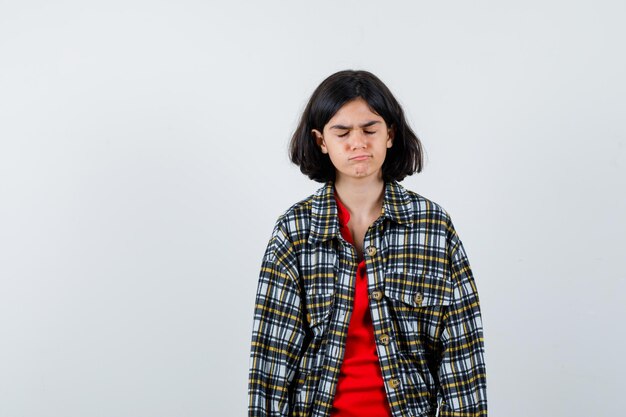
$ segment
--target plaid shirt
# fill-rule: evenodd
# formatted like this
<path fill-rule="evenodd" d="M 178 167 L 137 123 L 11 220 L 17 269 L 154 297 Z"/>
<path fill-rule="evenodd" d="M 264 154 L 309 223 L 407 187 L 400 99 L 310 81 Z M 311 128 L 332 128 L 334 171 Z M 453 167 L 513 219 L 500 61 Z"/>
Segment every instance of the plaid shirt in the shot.
<path fill-rule="evenodd" d="M 381 216 L 367 229 L 363 244 L 367 271 L 370 306 L 379 360 L 389 404 L 394 417 L 434 416 L 439 408 L 439 416 L 477 417 L 487 415 L 486 382 L 483 336 L 478 294 L 468 259 L 448 213 L 436 203 L 405 188 L 396 181 L 386 182 Z M 339 227 L 333 181 L 329 181 L 310 196 L 293 205 L 277 219 L 263 258 L 257 290 L 253 324 L 248 389 L 250 417 L 274 416 L 319 417 L 330 415 L 342 360 L 353 301 L 358 260 L 355 248 L 342 237 Z"/>

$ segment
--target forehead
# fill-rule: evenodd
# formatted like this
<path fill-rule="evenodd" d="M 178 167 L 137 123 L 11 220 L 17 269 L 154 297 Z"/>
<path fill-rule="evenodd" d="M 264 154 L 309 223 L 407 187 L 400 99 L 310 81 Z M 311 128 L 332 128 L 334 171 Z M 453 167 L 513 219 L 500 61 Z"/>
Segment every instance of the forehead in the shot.
<path fill-rule="evenodd" d="M 339 123 L 337 124 L 347 125 L 355 123 L 374 121 L 384 121 L 382 117 L 373 111 L 365 100 L 361 98 L 356 98 L 344 104 L 333 116 L 328 123 L 329 125 Z"/>

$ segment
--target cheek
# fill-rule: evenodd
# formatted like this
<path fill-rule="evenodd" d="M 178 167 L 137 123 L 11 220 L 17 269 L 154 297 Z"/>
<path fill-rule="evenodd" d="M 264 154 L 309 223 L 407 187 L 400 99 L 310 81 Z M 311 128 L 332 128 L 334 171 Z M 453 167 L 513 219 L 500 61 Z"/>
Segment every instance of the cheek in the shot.
<path fill-rule="evenodd" d="M 348 143 L 342 142 L 344 143 L 335 143 L 330 146 L 328 146 L 329 151 L 335 154 L 343 154 L 350 150 L 349 149 L 350 147 Z"/>

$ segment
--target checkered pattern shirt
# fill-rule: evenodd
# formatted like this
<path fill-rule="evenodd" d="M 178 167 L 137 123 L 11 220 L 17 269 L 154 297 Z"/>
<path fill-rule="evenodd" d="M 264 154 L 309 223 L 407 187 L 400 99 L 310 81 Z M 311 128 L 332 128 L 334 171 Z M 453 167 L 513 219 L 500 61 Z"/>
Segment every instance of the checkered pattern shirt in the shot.
<path fill-rule="evenodd" d="M 394 180 L 385 183 L 382 214 L 367 230 L 363 244 L 368 282 L 369 302 L 379 360 L 388 402 L 394 417 L 442 416 L 469 417 L 487 416 L 486 379 L 482 325 L 477 289 L 467 256 L 449 215 L 440 205 L 404 187 Z M 249 416 L 326 417 L 330 415 L 344 352 L 353 299 L 358 261 L 355 249 L 340 233 L 333 181 L 329 181 L 310 196 L 294 204 L 278 218 L 263 257 L 257 289 L 253 323 L 248 386 Z"/>

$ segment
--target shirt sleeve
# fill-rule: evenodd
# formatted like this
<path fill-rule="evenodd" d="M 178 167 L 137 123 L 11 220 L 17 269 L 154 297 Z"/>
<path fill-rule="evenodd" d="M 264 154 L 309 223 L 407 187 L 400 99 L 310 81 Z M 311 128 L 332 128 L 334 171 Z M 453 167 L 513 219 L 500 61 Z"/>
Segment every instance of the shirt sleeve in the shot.
<path fill-rule="evenodd" d="M 446 313 L 444 328 L 441 335 L 441 340 L 443 349 L 439 371 L 440 393 L 441 401 L 439 417 L 487 417 L 486 372 L 484 358 L 484 342 L 479 297 L 467 255 L 451 221 L 448 222 L 448 256 L 451 267 L 451 278 L 454 286 L 453 299 Z"/>
<path fill-rule="evenodd" d="M 303 327 L 301 296 L 293 262 L 295 257 L 292 246 L 277 222 L 263 257 L 256 295 L 253 321 L 248 386 L 248 417 L 288 416 L 291 409 L 289 389 L 299 362 L 299 358 L 305 335 Z"/>

